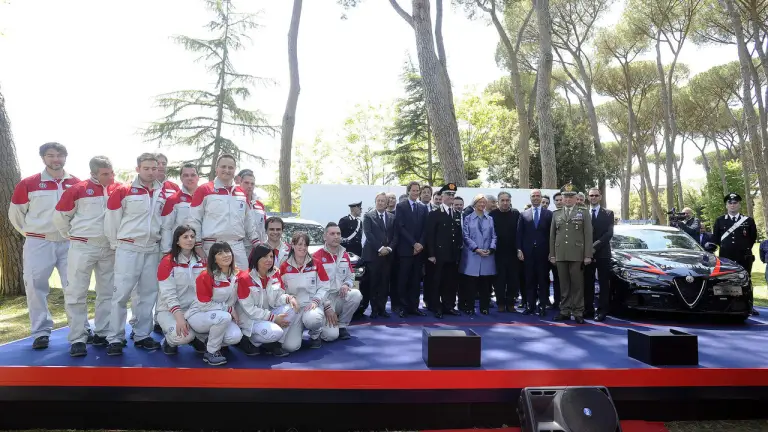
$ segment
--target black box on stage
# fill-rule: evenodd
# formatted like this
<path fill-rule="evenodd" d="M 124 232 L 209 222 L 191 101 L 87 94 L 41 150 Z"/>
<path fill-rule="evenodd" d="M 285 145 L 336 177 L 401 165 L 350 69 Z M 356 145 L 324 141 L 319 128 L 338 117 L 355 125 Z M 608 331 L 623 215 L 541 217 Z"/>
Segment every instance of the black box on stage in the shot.
<path fill-rule="evenodd" d="M 659 366 L 666 366 L 699 365 L 697 336 L 673 329 L 666 331 L 654 331 L 644 332 L 628 329 L 628 356 L 650 365 Z"/>
<path fill-rule="evenodd" d="M 481 367 L 481 336 L 472 330 L 453 329 L 423 328 L 422 341 L 422 357 L 428 367 Z"/>
<path fill-rule="evenodd" d="M 572 387 L 528 387 L 523 389 L 519 398 L 517 411 L 519 418 L 522 432 L 556 431 L 571 432 L 622 432 L 617 412 L 609 392 L 607 388 L 594 386 L 576 386 Z"/>

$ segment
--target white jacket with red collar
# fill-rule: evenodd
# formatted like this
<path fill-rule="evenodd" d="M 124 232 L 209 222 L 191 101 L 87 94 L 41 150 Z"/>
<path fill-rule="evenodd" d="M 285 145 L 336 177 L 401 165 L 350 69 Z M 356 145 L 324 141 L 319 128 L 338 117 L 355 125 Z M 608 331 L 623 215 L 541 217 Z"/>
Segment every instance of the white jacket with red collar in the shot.
<path fill-rule="evenodd" d="M 280 274 L 286 293 L 295 297 L 300 306 L 304 307 L 313 302 L 318 306 L 323 306 L 330 284 L 329 278 L 322 263 L 315 259 L 308 254 L 300 266 L 295 260 L 295 256 L 289 257 L 280 267 Z"/>
<path fill-rule="evenodd" d="M 281 241 L 278 248 L 273 248 L 273 246 L 267 242 L 263 244 L 273 249 L 274 265 L 275 269 L 279 269 L 283 263 L 287 260 L 291 250 L 291 244 Z"/>
<path fill-rule="evenodd" d="M 161 213 L 162 222 L 161 243 L 161 252 L 166 253 L 170 251 L 172 244 L 173 233 L 177 227 L 187 222 L 190 214 L 192 195 L 183 185 L 180 191 L 172 193 L 167 199 Z M 199 232 L 195 234 L 199 237 Z"/>
<path fill-rule="evenodd" d="M 265 206 L 261 201 L 254 199 L 251 203 L 250 207 L 253 212 L 253 217 L 249 219 L 253 223 L 255 232 L 258 237 L 258 241 L 263 242 L 267 242 L 266 227 L 266 221 L 267 219 Z"/>
<path fill-rule="evenodd" d="M 182 190 L 177 184 L 169 180 L 164 180 L 163 185 L 163 189 L 166 196 L 167 197 L 169 197 L 178 192 Z"/>
<path fill-rule="evenodd" d="M 151 189 L 144 187 L 138 177 L 129 185 L 120 185 L 110 196 L 107 203 L 107 210 L 105 218 L 105 232 L 113 249 L 119 244 L 134 246 L 141 249 L 153 249 L 158 247 L 161 236 L 161 212 L 166 200 L 162 185 L 158 182 L 154 182 Z"/>
<path fill-rule="evenodd" d="M 216 272 L 213 276 L 205 270 L 200 273 L 195 282 L 195 296 L 194 300 L 184 315 L 186 319 L 198 312 L 221 311 L 225 311 L 231 313 L 234 305 L 237 300 L 236 284 L 235 282 L 237 274 L 228 277 L 220 272 Z"/>
<path fill-rule="evenodd" d="M 50 176 L 46 171 L 23 179 L 16 186 L 12 195 L 9 210 L 9 219 L 14 228 L 24 236 L 52 241 L 62 241 L 66 240 L 52 222 L 56 205 L 66 190 L 81 181 L 67 173 L 59 181 Z"/>
<path fill-rule="evenodd" d="M 80 182 L 65 190 L 55 209 L 53 216 L 53 222 L 61 235 L 73 241 L 91 244 L 98 247 L 109 247 L 109 242 L 105 234 L 104 221 L 109 195 L 121 185 L 113 183 L 106 187 L 102 186 L 96 179 L 91 179 Z"/>
<path fill-rule="evenodd" d="M 323 266 L 330 280 L 329 293 L 335 293 L 339 292 L 342 285 L 346 285 L 352 289 L 354 285 L 355 275 L 352 267 L 350 258 L 344 247 L 340 246 L 336 254 L 331 253 L 325 246 L 313 254 L 313 258 Z"/>
<path fill-rule="evenodd" d="M 184 312 L 189 309 L 197 297 L 196 281 L 198 277 L 207 267 L 193 253 L 189 259 L 180 254 L 178 259 L 174 259 L 169 253 L 163 257 L 158 267 L 157 275 L 159 283 L 159 295 L 156 308 L 158 312 L 168 311 L 172 314 L 178 310 Z"/>
<path fill-rule="evenodd" d="M 240 321 L 239 325 L 245 336 L 250 337 L 254 321 L 275 321 L 276 317 L 271 311 L 277 307 L 289 303 L 292 296 L 285 293 L 279 271 L 275 269 L 263 280 L 254 269 L 252 272 L 240 271 L 236 279 L 238 300 L 236 306 Z"/>
<path fill-rule="evenodd" d="M 196 245 L 200 246 L 205 240 L 232 241 L 239 241 L 246 238 L 253 244 L 258 243 L 259 237 L 256 233 L 253 221 L 249 219 L 254 216 L 250 210 L 249 202 L 244 191 L 238 185 L 226 186 L 218 178 L 199 187 L 195 192 L 192 199 L 189 219 L 188 223 L 196 230 L 198 241 Z"/>

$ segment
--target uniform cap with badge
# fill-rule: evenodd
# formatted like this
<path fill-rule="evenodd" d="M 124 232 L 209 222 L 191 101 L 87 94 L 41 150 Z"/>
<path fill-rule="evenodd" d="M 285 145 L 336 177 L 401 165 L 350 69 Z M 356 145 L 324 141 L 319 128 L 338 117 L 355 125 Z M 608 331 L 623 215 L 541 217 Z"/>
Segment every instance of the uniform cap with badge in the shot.
<path fill-rule="evenodd" d="M 569 182 L 560 189 L 560 194 L 563 196 L 575 196 L 578 192 L 577 188 L 570 182 Z"/>
<path fill-rule="evenodd" d="M 446 194 L 455 195 L 457 191 L 457 186 L 453 183 L 447 183 L 440 189 L 438 193 L 441 195 Z"/>
<path fill-rule="evenodd" d="M 362 205 L 362 201 L 360 202 L 348 204 L 349 207 L 352 208 L 357 207 L 361 207 Z"/>
<path fill-rule="evenodd" d="M 736 202 L 741 202 L 742 198 L 739 194 L 735 193 L 730 193 L 726 195 L 725 194 L 724 201 L 725 203 Z"/>

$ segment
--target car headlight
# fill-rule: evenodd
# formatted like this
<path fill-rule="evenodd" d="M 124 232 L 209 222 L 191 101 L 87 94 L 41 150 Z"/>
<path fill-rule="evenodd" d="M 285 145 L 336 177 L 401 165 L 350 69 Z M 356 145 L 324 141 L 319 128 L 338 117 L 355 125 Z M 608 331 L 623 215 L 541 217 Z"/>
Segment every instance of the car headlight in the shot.
<path fill-rule="evenodd" d="M 723 275 L 717 276 L 713 279 L 720 282 L 727 282 L 743 284 L 748 280 L 748 275 L 746 271 L 738 271 L 740 272 L 731 273 Z"/>
<path fill-rule="evenodd" d="M 646 272 L 634 270 L 623 270 L 619 273 L 623 279 L 630 280 L 644 279 L 649 280 L 654 280 L 658 279 L 658 275 L 656 275 Z"/>

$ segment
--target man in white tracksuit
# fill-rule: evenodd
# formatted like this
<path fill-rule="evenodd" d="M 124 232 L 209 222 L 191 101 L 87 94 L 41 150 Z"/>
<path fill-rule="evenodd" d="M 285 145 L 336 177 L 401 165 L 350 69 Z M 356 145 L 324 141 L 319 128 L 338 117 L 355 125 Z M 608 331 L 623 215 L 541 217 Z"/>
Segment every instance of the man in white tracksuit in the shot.
<path fill-rule="evenodd" d="M 170 253 L 173 234 L 176 228 L 186 223 L 189 218 L 192 198 L 198 187 L 199 177 L 196 167 L 192 164 L 185 164 L 181 170 L 182 187 L 180 191 L 175 192 L 168 197 L 162 211 L 161 215 L 162 219 L 161 250 L 162 254 Z"/>
<path fill-rule="evenodd" d="M 196 252 L 201 256 L 206 257 L 211 246 L 216 242 L 225 242 L 229 244 L 233 251 L 236 267 L 241 270 L 248 269 L 248 260 L 244 246 L 244 241 L 248 241 L 252 244 L 258 243 L 259 238 L 255 230 L 255 224 L 248 218 L 253 218 L 254 214 L 250 210 L 248 200 L 244 191 L 234 183 L 235 168 L 236 163 L 233 155 L 224 154 L 218 157 L 215 180 L 199 187 L 193 195 L 188 223 L 196 232 L 201 240 L 196 246 Z"/>
<path fill-rule="evenodd" d="M 136 322 L 133 327 L 135 346 L 149 350 L 160 349 L 160 344 L 150 336 L 153 326 L 153 312 L 158 293 L 157 271 L 160 259 L 159 243 L 161 236 L 161 212 L 165 202 L 165 194 L 161 184 L 155 180 L 157 169 L 157 160 L 153 154 L 145 153 L 137 158 L 137 177 L 132 184 L 119 186 L 109 197 L 105 218 L 105 232 L 112 248 L 116 248 L 115 267 L 115 285 L 110 314 L 110 327 L 107 338 L 109 343 L 107 355 L 122 355 L 128 301 L 135 285 L 138 293 L 138 304 L 133 306 L 136 316 Z"/>
<path fill-rule="evenodd" d="M 329 342 L 338 339 L 344 340 L 352 338 L 348 330 L 348 326 L 362 299 L 360 291 L 354 288 L 355 275 L 349 256 L 344 247 L 340 246 L 341 240 L 341 231 L 336 223 L 330 221 L 325 230 L 325 246 L 313 255 L 316 261 L 321 262 L 330 281 L 330 287 L 324 307 L 326 322 L 321 335 L 323 340 Z"/>
<path fill-rule="evenodd" d="M 114 174 L 112 165 L 109 159 L 103 156 L 95 156 L 89 163 L 91 178 L 76 184 L 64 191 L 53 215 L 53 222 L 61 235 L 71 240 L 68 255 L 68 283 L 64 288 L 65 308 L 70 329 L 68 337 L 70 344 L 70 356 L 78 357 L 87 355 L 86 343 L 88 338 L 86 329 L 76 324 L 88 320 L 87 294 L 90 286 L 91 276 L 95 272 L 96 293 L 94 346 L 106 346 L 114 281 L 115 252 L 110 248 L 109 242 L 104 233 L 104 219 L 109 194 L 117 188 L 118 184 L 114 183 Z"/>
<path fill-rule="evenodd" d="M 235 177 L 235 183 L 243 189 L 249 201 L 250 209 L 256 213 L 250 220 L 255 224 L 254 228 L 261 243 L 266 241 L 266 213 L 265 208 L 262 202 L 258 200 L 258 197 L 255 193 L 255 176 L 252 170 L 248 169 L 242 169 Z M 246 257 L 250 256 L 252 245 L 250 241 L 244 241 Z"/>
<path fill-rule="evenodd" d="M 266 219 L 267 233 L 267 238 L 266 245 L 273 250 L 275 268 L 279 269 L 282 264 L 287 260 L 291 249 L 291 245 L 283 240 L 284 221 L 279 217 L 273 216 Z"/>
<path fill-rule="evenodd" d="M 44 349 L 48 347 L 53 324 L 47 301 L 50 292 L 49 279 L 56 267 L 63 287 L 67 287 L 67 255 L 70 242 L 53 226 L 53 216 L 55 207 L 65 190 L 81 181 L 64 171 L 67 155 L 66 147 L 58 143 L 45 143 L 38 151 L 46 167 L 44 171 L 21 180 L 14 190 L 8 212 L 9 219 L 14 228 L 25 237 L 23 252 L 23 276 L 34 349 Z M 84 321 L 85 331 L 90 332 L 86 316 Z"/>

